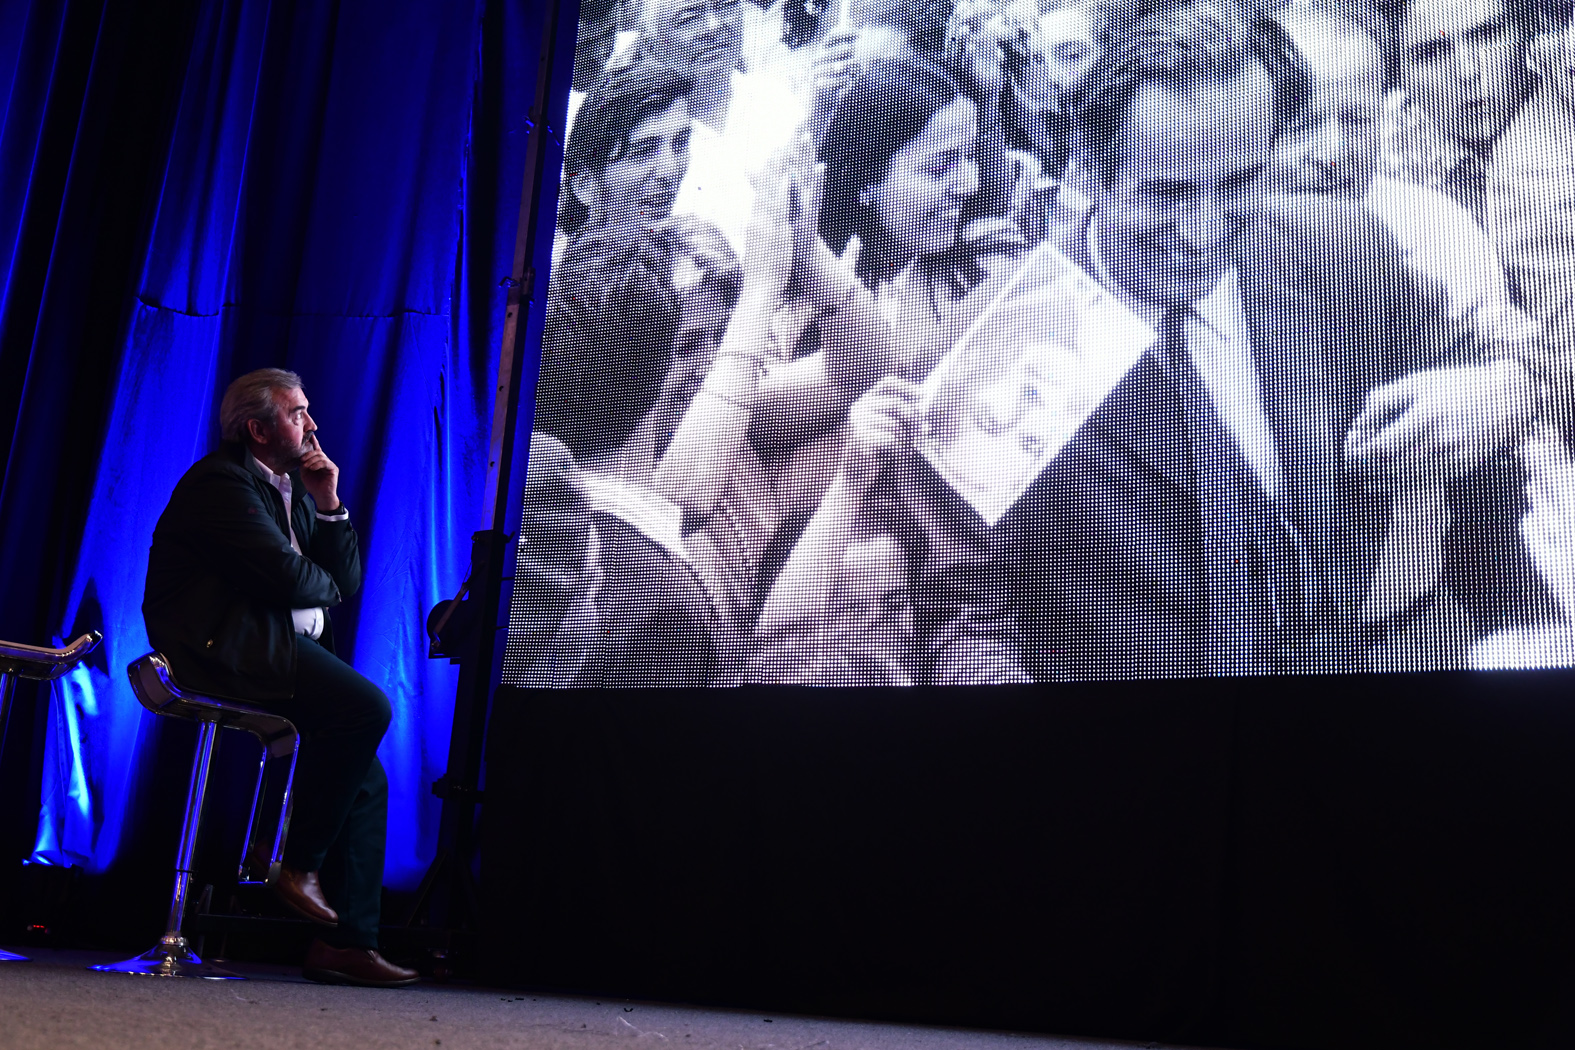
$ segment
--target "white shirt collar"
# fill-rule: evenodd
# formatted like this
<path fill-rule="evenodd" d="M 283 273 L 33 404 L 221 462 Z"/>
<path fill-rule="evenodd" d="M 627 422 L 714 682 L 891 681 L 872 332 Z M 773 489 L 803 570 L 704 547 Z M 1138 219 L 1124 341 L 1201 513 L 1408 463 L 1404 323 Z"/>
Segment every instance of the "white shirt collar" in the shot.
<path fill-rule="evenodd" d="M 274 487 L 282 491 L 292 486 L 288 473 L 282 474 L 276 474 L 253 454 L 247 452 L 253 463 L 262 471 L 265 476 Z"/>
<path fill-rule="evenodd" d="M 1233 266 L 1226 270 L 1210 293 L 1192 306 L 1192 314 L 1218 338 L 1227 339 L 1239 338 L 1242 331 L 1238 272 Z"/>

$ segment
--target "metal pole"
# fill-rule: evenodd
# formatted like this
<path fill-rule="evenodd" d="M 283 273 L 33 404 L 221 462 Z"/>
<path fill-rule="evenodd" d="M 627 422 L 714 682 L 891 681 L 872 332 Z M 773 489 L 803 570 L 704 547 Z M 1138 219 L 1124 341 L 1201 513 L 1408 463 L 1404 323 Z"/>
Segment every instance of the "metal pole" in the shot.
<path fill-rule="evenodd" d="M 263 878 L 259 880 L 255 878 L 255 866 L 253 862 L 254 836 L 257 829 L 260 808 L 263 798 L 267 767 L 270 756 L 269 747 L 262 743 L 259 770 L 254 790 L 254 796 L 243 841 L 243 851 L 238 870 L 238 883 L 243 884 L 253 884 L 259 881 L 267 882 L 267 871 L 265 866 Z"/>
<path fill-rule="evenodd" d="M 140 956 L 119 962 L 91 965 L 91 970 L 169 977 L 240 980 L 245 978 L 207 964 L 191 949 L 181 931 L 189 891 L 195 872 L 195 853 L 204 796 L 218 731 L 217 723 L 205 720 L 200 722 L 199 734 L 190 779 L 181 840 L 176 859 L 176 877 L 166 932 L 152 949 Z"/>
<path fill-rule="evenodd" d="M 15 673 L 5 672 L 0 672 L 0 756 L 3 756 L 7 732 L 10 704 L 16 677 Z"/>
<path fill-rule="evenodd" d="M 0 757 L 3 757 L 10 703 L 16 676 L 11 673 L 0 672 Z M 0 962 L 17 961 L 28 961 L 28 957 L 0 949 Z"/>
<path fill-rule="evenodd" d="M 218 728 L 215 722 L 203 721 L 200 725 L 198 741 L 189 786 L 181 840 L 176 861 L 176 877 L 167 929 L 170 934 L 180 934 L 191 881 L 194 874 L 194 858 L 203 801 Z"/>
<path fill-rule="evenodd" d="M 468 592 L 476 611 L 474 630 L 457 659 L 461 666 L 445 773 L 433 784 L 432 791 L 443 800 L 436 855 L 423 879 L 406 925 L 414 925 L 437 897 L 444 906 L 443 920 L 450 929 L 466 927 L 477 917 L 470 914 L 470 861 L 488 704 L 508 539 L 503 527 L 507 516 L 508 481 L 514 452 L 514 438 L 519 408 L 521 373 L 519 360 L 535 276 L 531 266 L 538 230 L 538 194 L 543 174 L 548 103 L 560 3 L 556 0 L 543 3 L 543 32 L 527 148 L 513 262 L 500 347 L 482 517 L 483 529 L 473 534 Z"/>

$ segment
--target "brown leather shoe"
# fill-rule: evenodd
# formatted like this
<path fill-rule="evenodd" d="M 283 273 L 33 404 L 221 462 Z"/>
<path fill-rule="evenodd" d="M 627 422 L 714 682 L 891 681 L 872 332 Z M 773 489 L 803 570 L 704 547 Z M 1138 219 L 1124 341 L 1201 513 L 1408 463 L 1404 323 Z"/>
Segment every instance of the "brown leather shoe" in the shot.
<path fill-rule="evenodd" d="M 330 907 L 323 894 L 317 872 L 304 872 L 282 865 L 273 887 L 274 892 L 285 905 L 300 915 L 317 923 L 328 926 L 338 926 L 338 914 Z"/>
<path fill-rule="evenodd" d="M 376 949 L 361 948 L 339 949 L 332 947 L 317 938 L 309 947 L 302 969 L 303 976 L 314 981 L 332 984 L 345 984 L 368 987 L 400 987 L 414 984 L 420 979 L 417 971 L 397 966 L 385 960 Z"/>

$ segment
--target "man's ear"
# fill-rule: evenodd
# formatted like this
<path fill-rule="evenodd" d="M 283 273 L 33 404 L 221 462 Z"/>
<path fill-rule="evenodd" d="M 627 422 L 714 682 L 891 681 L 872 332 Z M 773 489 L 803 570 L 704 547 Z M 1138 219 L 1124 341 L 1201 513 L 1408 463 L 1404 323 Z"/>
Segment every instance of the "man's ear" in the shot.
<path fill-rule="evenodd" d="M 569 181 L 569 188 L 576 200 L 590 212 L 594 212 L 600 204 L 601 188 L 599 180 L 595 174 L 587 172 L 582 172 L 571 177 Z"/>
<path fill-rule="evenodd" d="M 269 435 L 268 429 L 261 420 L 254 418 L 246 421 L 247 435 L 253 443 L 266 446 Z"/>

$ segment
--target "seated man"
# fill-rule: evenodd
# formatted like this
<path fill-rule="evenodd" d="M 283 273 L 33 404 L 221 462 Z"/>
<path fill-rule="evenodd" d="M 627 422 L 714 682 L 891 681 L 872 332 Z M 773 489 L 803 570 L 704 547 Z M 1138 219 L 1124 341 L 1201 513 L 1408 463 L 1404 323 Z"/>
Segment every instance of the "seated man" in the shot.
<path fill-rule="evenodd" d="M 392 712 L 384 692 L 335 655 L 328 609 L 357 592 L 362 579 L 357 537 L 337 493 L 338 469 L 321 450 L 298 375 L 266 368 L 235 379 L 220 406 L 222 443 L 183 475 L 154 531 L 143 608 L 149 640 L 170 662 L 178 681 L 196 692 L 253 703 L 290 718 L 302 735 L 295 781 L 296 802 L 276 892 L 286 905 L 325 928 L 309 948 L 302 973 L 312 980 L 378 986 L 415 983 L 418 973 L 390 964 L 377 952 L 388 786 L 376 753 Z"/>

